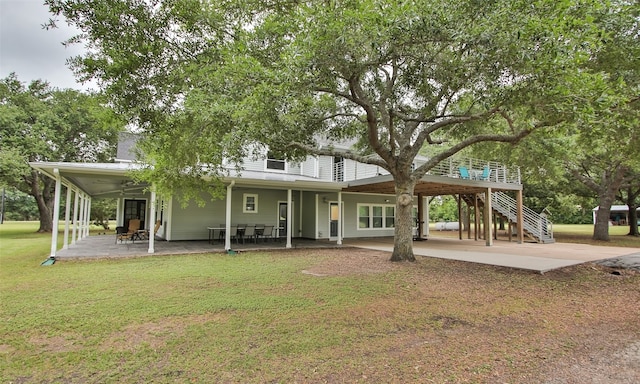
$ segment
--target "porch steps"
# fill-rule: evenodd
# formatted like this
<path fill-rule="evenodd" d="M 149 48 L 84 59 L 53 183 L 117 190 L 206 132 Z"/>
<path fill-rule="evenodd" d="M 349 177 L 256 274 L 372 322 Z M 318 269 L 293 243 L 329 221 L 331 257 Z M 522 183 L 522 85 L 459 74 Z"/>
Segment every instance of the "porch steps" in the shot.
<path fill-rule="evenodd" d="M 523 205 L 523 231 L 526 236 L 539 243 L 554 243 L 553 232 L 553 223 L 544 215 L 539 214 L 527 207 Z M 512 225 L 517 226 L 517 201 L 508 195 L 502 192 L 493 192 L 491 195 L 491 203 L 493 212 L 504 219 L 509 221 Z M 468 205 L 473 205 L 474 195 L 463 195 L 463 199 Z M 484 206 L 485 198 L 483 194 L 478 194 L 479 205 Z"/>

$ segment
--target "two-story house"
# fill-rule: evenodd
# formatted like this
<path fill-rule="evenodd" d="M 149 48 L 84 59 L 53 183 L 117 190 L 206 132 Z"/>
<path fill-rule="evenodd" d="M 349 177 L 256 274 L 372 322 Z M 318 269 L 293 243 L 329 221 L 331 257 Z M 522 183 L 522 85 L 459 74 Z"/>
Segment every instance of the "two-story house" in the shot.
<path fill-rule="evenodd" d="M 151 185 L 135 184 L 129 173 L 138 166 L 131 153 L 135 143 L 132 135 L 123 135 L 115 163 L 82 163 L 42 162 L 30 163 L 33 168 L 48 175 L 57 181 L 54 218 L 60 214 L 62 195 L 66 191 L 65 233 L 63 246 L 68 247 L 67 238 L 71 237 L 71 245 L 88 234 L 91 200 L 97 198 L 116 198 L 118 202 L 116 223 L 126 228 L 130 219 L 140 219 L 142 228 L 153 230 L 155 222 L 161 222 L 157 237 L 166 241 L 203 240 L 220 237 L 225 241 L 225 248 L 230 249 L 236 226 L 257 226 L 271 229 L 269 235 L 284 241 L 290 247 L 292 238 L 322 239 L 341 243 L 343 238 L 389 237 L 394 235 L 395 211 L 395 195 L 392 177 L 382 168 L 335 156 L 310 156 L 298 163 L 288 162 L 265 153 L 262 158 L 244 160 L 241 173 L 229 165 L 229 175 L 222 180 L 227 189 L 225 199 L 211 201 L 203 190 L 206 205 L 190 204 L 185 207 L 172 196 L 156 196 Z M 528 222 L 527 216 L 533 214 L 522 207 L 522 188 L 518 170 L 493 162 L 469 159 L 449 159 L 433 169 L 415 186 L 414 211 L 417 239 L 428 235 L 428 197 L 438 195 L 456 195 L 474 212 L 476 229 L 481 215 L 485 228 L 487 245 L 491 244 L 491 217 L 495 212 L 540 242 L 545 242 L 552 238 L 548 223 L 537 217 Z M 56 232 L 52 236 L 52 256 L 55 256 L 58 240 Z M 150 238 L 149 252 L 153 252 L 154 236 Z M 426 158 L 417 158 L 415 166 L 419 166 Z M 332 144 L 337 151 L 350 149 Z"/>

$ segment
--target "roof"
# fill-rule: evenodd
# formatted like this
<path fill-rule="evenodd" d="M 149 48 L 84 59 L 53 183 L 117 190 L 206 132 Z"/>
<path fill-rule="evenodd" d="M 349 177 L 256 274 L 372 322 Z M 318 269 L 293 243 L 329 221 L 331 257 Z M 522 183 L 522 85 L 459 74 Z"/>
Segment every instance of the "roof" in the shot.
<path fill-rule="evenodd" d="M 115 197 L 124 192 L 142 190 L 150 186 L 145 183 L 135 183 L 132 179 L 130 172 L 141 168 L 140 163 L 78 163 L 56 162 L 31 162 L 31 167 L 44 173 L 50 177 L 55 178 L 56 169 L 65 183 L 71 183 L 92 197 Z M 233 181 L 236 186 L 242 185 L 273 189 L 277 188 L 283 189 L 334 191 L 340 191 L 347 184 L 320 180 L 307 176 L 270 172 L 243 171 L 239 173 L 232 169 L 228 176 L 222 178 L 223 182 L 229 183 Z"/>
<path fill-rule="evenodd" d="M 627 212 L 629 211 L 629 209 L 628 205 L 612 205 L 610 209 L 610 211 Z M 599 210 L 599 206 L 593 208 L 593 211 L 597 211 Z M 636 210 L 640 212 L 640 207 L 639 206 Z"/>

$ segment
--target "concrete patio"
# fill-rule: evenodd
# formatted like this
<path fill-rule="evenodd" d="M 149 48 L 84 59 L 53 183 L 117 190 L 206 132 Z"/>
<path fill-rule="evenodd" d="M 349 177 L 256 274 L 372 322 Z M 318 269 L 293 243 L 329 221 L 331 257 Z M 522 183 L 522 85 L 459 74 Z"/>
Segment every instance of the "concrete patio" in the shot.
<path fill-rule="evenodd" d="M 595 246 L 583 244 L 563 243 L 546 244 L 530 243 L 519 244 L 506 241 L 496 241 L 488 248 L 483 241 L 432 236 L 428 241 L 414 241 L 414 253 L 418 256 L 433 257 L 507 267 L 534 271 L 540 273 L 577 264 L 607 260 L 639 260 L 640 250 L 632 248 Z M 57 252 L 56 260 L 120 258 L 148 256 L 205 253 L 225 253 L 224 245 L 218 242 L 211 244 L 207 241 L 182 241 L 168 242 L 159 240 L 155 240 L 155 253 L 151 255 L 148 251 L 148 241 L 143 241 L 116 243 L 113 235 L 94 235 L 85 238 L 75 244 Z M 336 248 L 355 247 L 390 252 L 393 248 L 393 238 L 368 238 L 366 239 L 345 239 L 343 245 L 337 245 L 334 241 L 320 240 L 293 239 L 292 248 Z M 285 241 L 247 242 L 233 245 L 233 251 L 285 249 Z"/>

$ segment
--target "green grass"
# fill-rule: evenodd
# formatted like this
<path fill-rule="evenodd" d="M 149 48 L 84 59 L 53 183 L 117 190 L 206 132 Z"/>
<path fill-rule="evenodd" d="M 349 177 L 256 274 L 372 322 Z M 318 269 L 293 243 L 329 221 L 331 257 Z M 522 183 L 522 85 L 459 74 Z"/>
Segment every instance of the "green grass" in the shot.
<path fill-rule="evenodd" d="M 599 322 L 620 330 L 636 327 L 638 309 L 622 310 L 614 306 L 638 302 L 637 280 L 600 280 L 600 273 L 589 268 L 570 275 L 539 275 L 429 258 L 380 273 L 339 275 L 318 278 L 300 272 L 328 259 L 327 252 L 307 250 L 256 253 L 156 256 L 130 259 L 58 262 L 51 266 L 39 266 L 49 252 L 50 234 L 36 234 L 37 223 L 6 223 L 0 226 L 0 382 L 100 382 L 370 382 L 404 382 L 420 380 L 472 382 L 492 381 L 500 371 L 504 382 L 522 380 L 540 365 L 540 349 L 550 358 L 561 356 L 580 336 L 565 329 L 567 317 L 586 330 L 585 321 Z M 596 305 L 599 295 L 606 296 L 606 305 Z M 616 316 L 602 321 L 599 313 Z M 345 251 L 335 259 L 351 257 Z M 609 340 L 617 340 L 615 334 L 607 333 Z"/>
<path fill-rule="evenodd" d="M 561 242 L 582 243 L 607 246 L 634 247 L 640 248 L 640 237 L 628 236 L 629 230 L 629 226 L 610 226 L 609 229 L 610 242 L 596 241 L 592 240 L 594 227 L 590 224 L 554 224 L 553 227 L 555 240 Z"/>

